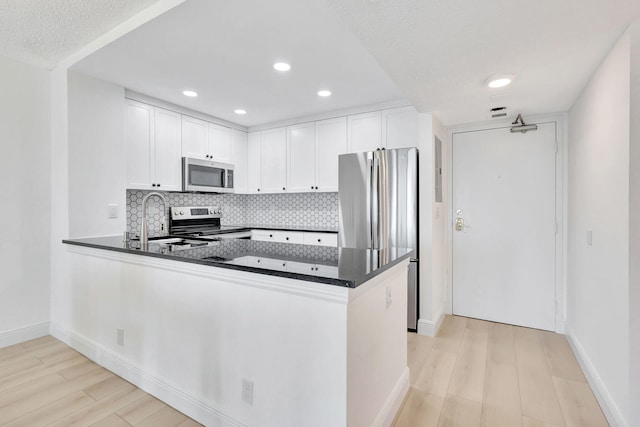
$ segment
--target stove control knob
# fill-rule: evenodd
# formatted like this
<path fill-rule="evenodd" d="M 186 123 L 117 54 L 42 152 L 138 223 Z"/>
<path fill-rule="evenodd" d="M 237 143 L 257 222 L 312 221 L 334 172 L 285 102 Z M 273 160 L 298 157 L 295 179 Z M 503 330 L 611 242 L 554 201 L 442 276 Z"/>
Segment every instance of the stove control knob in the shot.
<path fill-rule="evenodd" d="M 222 211 L 220 210 L 217 211 L 218 214 L 222 214 Z"/>
<path fill-rule="evenodd" d="M 212 209 L 210 210 L 209 211 L 210 214 L 215 214 L 215 210 Z"/>
<path fill-rule="evenodd" d="M 179 214 L 180 215 L 184 215 L 184 211 L 180 211 Z"/>

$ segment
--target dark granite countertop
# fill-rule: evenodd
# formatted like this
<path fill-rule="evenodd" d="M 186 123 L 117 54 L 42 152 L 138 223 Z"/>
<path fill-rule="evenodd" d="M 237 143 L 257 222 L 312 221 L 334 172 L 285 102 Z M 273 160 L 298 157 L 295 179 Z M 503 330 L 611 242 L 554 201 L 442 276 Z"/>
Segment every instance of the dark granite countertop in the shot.
<path fill-rule="evenodd" d="M 139 242 L 135 241 L 125 244 L 122 236 L 99 237 L 63 240 L 63 243 L 121 252 L 213 266 L 333 285 L 355 288 L 405 259 L 414 255 L 415 250 L 404 248 L 391 248 L 379 250 L 358 249 L 257 241 L 245 239 L 231 239 L 218 241 L 212 246 L 170 251 L 168 247 L 149 241 L 149 250 L 144 252 L 139 249 Z"/>

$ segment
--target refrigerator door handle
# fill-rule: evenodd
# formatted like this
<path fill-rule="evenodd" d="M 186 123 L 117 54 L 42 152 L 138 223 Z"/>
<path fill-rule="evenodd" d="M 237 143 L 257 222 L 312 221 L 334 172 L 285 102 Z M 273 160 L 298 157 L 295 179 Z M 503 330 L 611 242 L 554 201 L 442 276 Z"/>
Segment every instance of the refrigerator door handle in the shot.
<path fill-rule="evenodd" d="M 380 202 L 379 198 L 380 196 L 379 159 L 376 152 L 374 152 L 371 175 L 371 202 L 370 206 L 371 224 L 372 248 L 376 249 L 380 249 L 379 222 L 379 208 Z"/>

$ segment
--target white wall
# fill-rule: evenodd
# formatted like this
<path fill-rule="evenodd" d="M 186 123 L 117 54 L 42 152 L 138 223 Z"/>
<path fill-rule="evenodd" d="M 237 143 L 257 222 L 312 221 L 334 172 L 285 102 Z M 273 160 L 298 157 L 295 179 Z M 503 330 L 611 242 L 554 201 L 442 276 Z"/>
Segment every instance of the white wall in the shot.
<path fill-rule="evenodd" d="M 0 347 L 25 339 L 16 334 L 17 330 L 49 321 L 49 246 L 50 226 L 48 213 L 50 206 L 49 175 L 50 145 L 50 123 L 49 104 L 50 90 L 49 73 L 45 70 L 0 57 L 0 139 L 2 146 L 2 155 L 0 159 L 0 183 L 3 207 L 0 214 L 3 229 L 0 245 L 0 269 L 2 276 L 0 283 Z"/>
<path fill-rule="evenodd" d="M 447 135 L 446 130 L 432 114 L 421 113 L 419 119 L 420 150 L 419 165 L 419 191 L 420 263 L 420 307 L 418 333 L 425 335 L 435 335 L 440 321 L 445 311 L 447 297 L 446 292 L 447 247 L 446 240 L 446 203 L 447 195 L 446 191 L 447 163 L 446 155 Z M 443 163 L 443 203 L 435 203 L 434 149 L 436 135 L 442 141 Z"/>
<path fill-rule="evenodd" d="M 69 187 L 69 237 L 79 237 L 122 234 L 126 225 L 125 196 L 126 174 L 124 136 L 124 88 L 79 73 L 69 72 L 68 77 Z M 118 218 L 107 218 L 107 208 L 108 204 L 117 204 Z"/>
<path fill-rule="evenodd" d="M 601 393 L 613 415 L 621 422 L 628 418 L 629 410 L 628 390 L 629 358 L 628 348 L 629 318 L 628 304 L 629 288 L 629 110 L 630 102 L 629 89 L 629 34 L 624 34 L 598 69 L 572 107 L 569 114 L 568 238 L 567 331 L 596 384 L 596 394 Z M 587 230 L 593 230 L 593 246 L 587 246 Z"/>
<path fill-rule="evenodd" d="M 640 218 L 640 120 L 636 119 L 640 116 L 640 21 L 636 21 L 630 28 L 631 44 L 631 95 L 630 99 L 631 109 L 630 117 L 636 118 L 631 120 L 630 137 L 630 228 L 629 232 L 630 240 L 630 251 L 629 256 L 630 274 L 629 278 L 630 290 L 629 306 L 630 318 L 630 327 L 629 331 L 630 347 L 630 402 L 640 402 L 640 222 L 636 219 Z M 630 421 L 631 426 L 640 425 L 640 405 L 631 405 Z"/>

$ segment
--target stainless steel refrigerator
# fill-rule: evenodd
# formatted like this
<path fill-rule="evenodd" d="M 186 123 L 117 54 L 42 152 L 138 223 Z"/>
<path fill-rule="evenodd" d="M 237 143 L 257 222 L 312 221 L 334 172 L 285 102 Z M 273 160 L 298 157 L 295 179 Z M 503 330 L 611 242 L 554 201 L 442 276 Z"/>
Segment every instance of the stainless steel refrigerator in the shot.
<path fill-rule="evenodd" d="M 339 247 L 382 249 L 395 247 L 416 249 L 416 256 L 410 262 L 408 277 L 408 329 L 416 331 L 418 314 L 418 154 L 417 148 L 404 148 L 339 155 Z"/>

